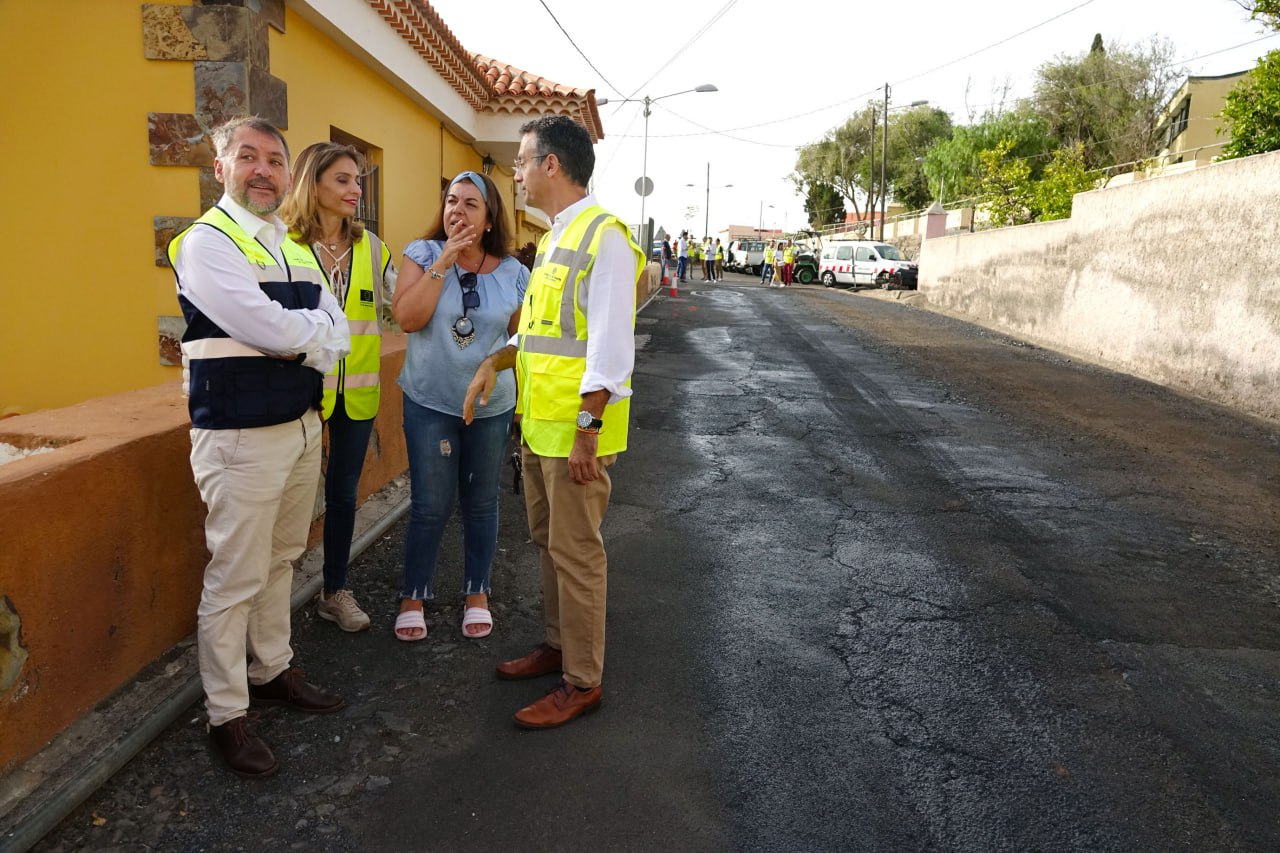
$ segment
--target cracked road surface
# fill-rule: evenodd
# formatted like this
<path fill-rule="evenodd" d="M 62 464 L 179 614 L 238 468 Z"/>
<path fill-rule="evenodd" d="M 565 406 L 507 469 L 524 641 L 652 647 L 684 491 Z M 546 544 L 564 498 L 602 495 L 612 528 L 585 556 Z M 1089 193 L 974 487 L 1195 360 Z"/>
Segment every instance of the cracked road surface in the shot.
<path fill-rule="evenodd" d="M 396 535 L 360 557 L 352 581 L 375 618 L 372 633 L 346 637 L 305 611 L 294 620 L 297 652 L 317 681 L 346 684 L 350 708 L 331 717 L 303 719 L 272 709 L 261 728 L 285 760 L 279 777 L 244 783 L 211 764 L 194 708 L 52 834 L 39 849 L 303 850 L 1262 851 L 1280 849 L 1280 563 L 1280 428 L 901 303 L 808 286 L 772 291 L 737 281 L 658 299 L 640 315 L 631 448 L 618 464 L 606 533 L 610 556 L 609 647 L 602 712 L 555 732 L 517 732 L 509 715 L 547 685 L 493 681 L 492 664 L 540 640 L 536 556 L 526 541 L 519 501 L 505 494 L 491 638 L 476 643 L 458 638 L 459 596 L 442 596 L 429 611 L 430 640 L 408 646 L 390 637 L 401 545 Z M 459 585 L 457 532 L 445 543 L 439 589 Z"/>

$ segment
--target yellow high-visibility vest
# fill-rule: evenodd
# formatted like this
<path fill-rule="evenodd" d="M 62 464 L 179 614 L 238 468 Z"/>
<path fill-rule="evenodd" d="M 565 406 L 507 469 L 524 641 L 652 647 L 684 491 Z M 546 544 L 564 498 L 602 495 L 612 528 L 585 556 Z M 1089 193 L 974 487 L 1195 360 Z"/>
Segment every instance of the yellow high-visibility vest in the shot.
<path fill-rule="evenodd" d="M 591 270 L 598 253 L 599 242 L 606 228 L 616 228 L 628 234 L 625 223 L 595 204 L 576 215 L 553 247 L 549 231 L 540 241 L 519 321 L 520 338 L 516 364 L 518 389 L 517 412 L 522 413 L 522 437 L 533 452 L 541 456 L 567 458 L 575 442 L 577 416 L 581 408 L 580 384 L 586 369 L 587 341 L 587 320 L 579 299 L 579 287 Z M 606 406 L 597 447 L 599 457 L 626 450 L 630 396 Z M 635 271 L 629 293 L 634 301 L 635 285 L 645 260 L 644 253 L 628 235 L 628 245 L 634 251 Z M 632 324 L 634 328 L 635 307 L 632 303 Z"/>
<path fill-rule="evenodd" d="M 390 249 L 374 234 L 367 229 L 352 247 L 351 273 L 345 294 L 338 295 L 348 320 L 351 337 L 351 353 L 339 361 L 324 378 L 322 405 L 322 415 L 327 421 L 334 413 L 338 393 L 343 395 L 345 412 L 351 420 L 369 420 L 376 416 L 380 402 L 380 380 L 381 320 L 383 313 L 382 281 L 391 259 Z M 311 247 L 302 246 L 308 251 L 315 255 Z M 326 278 L 326 283 L 332 292 L 332 284 Z"/>

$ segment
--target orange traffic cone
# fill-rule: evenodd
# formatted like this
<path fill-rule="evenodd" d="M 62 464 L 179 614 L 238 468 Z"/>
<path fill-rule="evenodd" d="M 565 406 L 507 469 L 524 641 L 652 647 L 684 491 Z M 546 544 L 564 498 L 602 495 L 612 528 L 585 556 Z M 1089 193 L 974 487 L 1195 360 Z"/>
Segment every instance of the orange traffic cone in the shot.
<path fill-rule="evenodd" d="M 669 297 L 678 297 L 678 292 L 677 279 L 670 277 L 664 279 L 664 284 L 669 282 Z"/>

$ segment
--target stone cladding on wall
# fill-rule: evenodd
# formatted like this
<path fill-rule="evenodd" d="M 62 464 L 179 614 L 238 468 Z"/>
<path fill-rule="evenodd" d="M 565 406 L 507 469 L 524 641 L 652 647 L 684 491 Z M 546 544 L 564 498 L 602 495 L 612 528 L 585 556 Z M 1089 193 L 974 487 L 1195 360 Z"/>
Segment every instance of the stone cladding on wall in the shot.
<path fill-rule="evenodd" d="M 188 62 L 192 64 L 195 111 L 191 114 L 148 112 L 149 157 L 152 165 L 197 167 L 199 208 L 205 211 L 220 199 L 223 189 L 214 176 L 214 151 L 209 132 L 228 117 L 255 113 L 284 130 L 288 127 L 287 83 L 270 73 L 269 27 L 285 32 L 285 0 L 196 0 L 193 6 L 144 4 L 141 9 L 144 57 L 151 60 Z M 168 267 L 166 248 L 170 240 L 192 222 L 194 218 L 160 213 L 153 217 L 156 266 Z M 181 317 L 159 316 L 157 324 L 159 360 L 163 364 L 173 364 L 183 323 Z"/>

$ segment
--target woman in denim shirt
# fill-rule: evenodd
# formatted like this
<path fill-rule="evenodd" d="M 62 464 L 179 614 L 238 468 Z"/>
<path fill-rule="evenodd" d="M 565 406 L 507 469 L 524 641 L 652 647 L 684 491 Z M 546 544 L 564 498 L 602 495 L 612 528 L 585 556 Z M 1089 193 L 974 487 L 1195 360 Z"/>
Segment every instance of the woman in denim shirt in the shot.
<path fill-rule="evenodd" d="M 404 642 L 427 637 L 422 601 L 433 599 L 436 563 L 443 532 L 459 496 L 464 534 L 463 574 L 466 599 L 462 628 L 464 637 L 479 638 L 490 634 L 494 622 L 488 607 L 491 563 L 496 549 L 498 525 L 498 489 L 516 398 L 513 371 L 504 371 L 492 396 L 470 425 L 463 424 L 461 409 L 467 386 L 480 361 L 504 346 L 515 330 L 530 273 L 510 252 L 510 233 L 500 190 L 485 176 L 468 170 L 456 176 L 445 192 L 441 212 L 423 237 L 406 247 L 393 305 L 394 317 L 409 337 L 406 357 L 399 381 L 404 393 L 404 425 L 411 476 L 411 513 L 406 538 L 403 588 L 395 635 Z"/>

